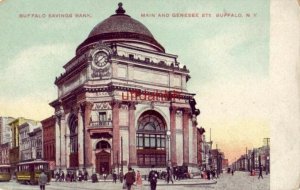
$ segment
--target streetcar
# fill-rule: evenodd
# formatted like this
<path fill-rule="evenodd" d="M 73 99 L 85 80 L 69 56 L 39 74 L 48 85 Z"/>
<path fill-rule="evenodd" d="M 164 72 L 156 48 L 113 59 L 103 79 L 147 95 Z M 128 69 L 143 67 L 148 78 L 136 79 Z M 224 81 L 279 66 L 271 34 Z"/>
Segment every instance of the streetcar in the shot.
<path fill-rule="evenodd" d="M 32 161 L 20 162 L 17 166 L 16 178 L 17 182 L 24 184 L 29 184 L 34 185 L 38 184 L 39 177 L 41 172 L 44 171 L 44 172 L 48 177 L 48 182 L 50 182 L 51 178 L 50 172 L 49 169 L 49 164 L 47 161 L 39 160 L 36 160 Z"/>
<path fill-rule="evenodd" d="M 3 181 L 10 181 L 11 179 L 11 172 L 10 174 L 11 166 L 9 165 L 0 165 L 0 179 L 1 183 Z"/>

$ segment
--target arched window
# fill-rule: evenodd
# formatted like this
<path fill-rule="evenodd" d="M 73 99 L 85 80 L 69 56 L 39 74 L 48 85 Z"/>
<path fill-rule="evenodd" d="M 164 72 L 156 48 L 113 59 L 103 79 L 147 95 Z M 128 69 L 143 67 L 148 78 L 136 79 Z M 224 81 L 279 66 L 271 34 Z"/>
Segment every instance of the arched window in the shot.
<path fill-rule="evenodd" d="M 74 114 L 72 114 L 69 119 L 69 123 L 70 137 L 70 153 L 77 153 L 78 151 L 78 135 L 77 131 L 78 127 L 78 119 L 76 115 Z"/>
<path fill-rule="evenodd" d="M 111 147 L 109 143 L 105 141 L 101 140 L 103 141 L 99 141 L 96 145 L 96 149 L 110 149 Z"/>
<path fill-rule="evenodd" d="M 165 166 L 166 162 L 166 125 L 164 120 L 162 116 L 156 111 L 151 110 L 143 113 L 138 120 L 138 125 L 136 137 L 137 143 L 137 150 L 138 166 L 149 166 L 153 165 L 158 166 Z"/>

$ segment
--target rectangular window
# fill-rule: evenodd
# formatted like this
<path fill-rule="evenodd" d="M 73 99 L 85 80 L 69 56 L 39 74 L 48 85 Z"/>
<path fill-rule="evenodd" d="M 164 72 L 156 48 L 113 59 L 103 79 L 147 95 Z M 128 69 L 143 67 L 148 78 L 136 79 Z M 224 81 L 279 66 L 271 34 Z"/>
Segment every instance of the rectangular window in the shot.
<path fill-rule="evenodd" d="M 151 155 L 150 160 L 151 165 L 156 165 L 156 156 L 158 155 Z"/>
<path fill-rule="evenodd" d="M 161 147 L 164 148 L 165 148 L 165 138 L 163 136 L 161 139 Z"/>
<path fill-rule="evenodd" d="M 143 143 L 145 143 L 144 147 L 150 147 L 150 140 L 149 135 L 146 135 L 145 133 L 145 142 Z"/>
<path fill-rule="evenodd" d="M 145 155 L 145 165 L 150 165 L 150 155 Z"/>
<path fill-rule="evenodd" d="M 133 54 L 129 54 L 129 59 L 134 59 L 134 55 Z"/>
<path fill-rule="evenodd" d="M 140 154 L 138 156 L 138 164 L 140 165 L 144 165 L 144 155 Z"/>
<path fill-rule="evenodd" d="M 107 117 L 106 112 L 99 112 L 99 124 L 101 125 L 105 125 L 106 120 L 107 122 Z"/>
<path fill-rule="evenodd" d="M 156 146 L 156 141 L 155 143 L 156 140 L 155 135 L 150 135 L 150 147 L 155 148 Z"/>
<path fill-rule="evenodd" d="M 142 148 L 144 146 L 144 142 L 142 141 L 144 140 L 142 135 L 139 135 L 138 138 L 138 147 Z"/>

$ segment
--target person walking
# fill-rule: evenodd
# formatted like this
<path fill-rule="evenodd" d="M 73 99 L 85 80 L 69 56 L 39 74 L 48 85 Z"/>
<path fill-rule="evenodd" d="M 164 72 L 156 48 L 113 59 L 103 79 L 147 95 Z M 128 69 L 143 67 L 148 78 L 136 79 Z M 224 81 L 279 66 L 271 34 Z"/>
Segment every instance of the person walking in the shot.
<path fill-rule="evenodd" d="M 233 169 L 231 171 L 233 177 L 234 173 L 234 170 Z"/>
<path fill-rule="evenodd" d="M 152 169 L 149 173 L 148 178 L 148 180 L 150 183 L 151 190 L 156 190 L 157 182 L 157 180 L 158 176 L 159 176 L 157 171 L 155 170 L 154 169 L 154 165 L 152 165 Z"/>
<path fill-rule="evenodd" d="M 136 179 L 136 181 L 137 189 L 142 190 L 142 184 L 143 186 L 142 181 L 142 177 L 139 170 L 137 170 Z"/>
<path fill-rule="evenodd" d="M 167 167 L 167 183 L 169 183 L 171 181 L 173 185 L 174 182 L 172 177 L 173 175 L 172 169 L 169 167 Z"/>
<path fill-rule="evenodd" d="M 263 180 L 262 171 L 262 167 L 260 165 L 259 170 L 259 174 L 258 179 L 260 179 L 260 176 Z"/>
<path fill-rule="evenodd" d="M 126 184 L 127 190 L 131 190 L 131 187 L 136 180 L 135 178 L 135 174 L 131 167 L 129 167 L 128 170 L 129 171 L 125 174 L 124 179 Z"/>
<path fill-rule="evenodd" d="M 113 181 L 115 184 L 117 180 L 117 175 L 115 170 L 113 170 L 113 175 L 112 173 Z"/>
<path fill-rule="evenodd" d="M 44 172 L 43 169 L 39 177 L 39 181 L 38 181 L 40 186 L 40 190 L 45 190 L 45 186 L 48 181 L 48 177 L 47 176 Z"/>
<path fill-rule="evenodd" d="M 123 176 L 123 171 L 121 170 L 119 175 L 120 183 L 123 183 L 124 175 Z"/>

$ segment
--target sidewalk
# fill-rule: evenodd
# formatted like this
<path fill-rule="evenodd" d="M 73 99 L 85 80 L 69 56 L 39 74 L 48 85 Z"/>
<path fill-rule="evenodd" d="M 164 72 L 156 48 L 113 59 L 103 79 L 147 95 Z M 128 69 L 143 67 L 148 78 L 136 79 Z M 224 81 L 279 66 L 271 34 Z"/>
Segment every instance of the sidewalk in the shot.
<path fill-rule="evenodd" d="M 212 180 L 202 179 L 198 177 L 195 177 L 191 179 L 176 180 L 172 185 L 172 181 L 168 184 L 165 180 L 158 180 L 157 186 L 183 186 L 190 185 L 188 186 L 197 185 L 209 185 L 216 184 L 217 182 L 217 180 Z M 98 180 L 98 182 L 94 183 L 89 179 L 88 181 L 84 182 L 67 182 L 67 184 L 77 184 L 77 185 L 81 184 L 85 184 L 86 187 L 92 185 L 109 184 L 114 184 L 113 181 L 114 180 L 108 179 L 104 181 L 103 179 Z M 144 180 L 143 181 L 143 185 L 146 186 L 150 186 L 150 184 L 148 181 Z M 50 181 L 53 183 L 59 183 L 66 184 L 66 182 L 55 182 L 55 178 Z M 121 183 L 120 182 L 120 181 L 118 180 L 116 185 Z"/>

